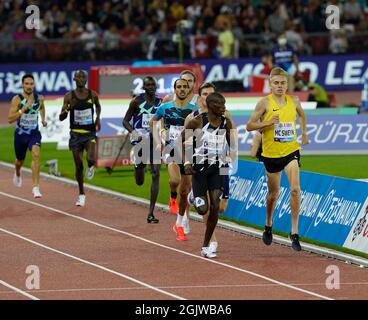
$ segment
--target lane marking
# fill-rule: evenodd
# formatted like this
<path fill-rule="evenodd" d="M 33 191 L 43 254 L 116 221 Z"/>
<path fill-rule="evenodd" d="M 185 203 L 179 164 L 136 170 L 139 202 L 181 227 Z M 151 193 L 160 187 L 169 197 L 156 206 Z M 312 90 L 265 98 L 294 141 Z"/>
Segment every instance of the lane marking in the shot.
<path fill-rule="evenodd" d="M 275 287 L 280 285 L 268 283 L 262 284 L 242 284 L 236 285 L 232 284 L 214 285 L 199 285 L 195 286 L 191 285 L 185 286 L 163 286 L 157 287 L 160 289 L 201 289 L 224 288 L 246 288 L 250 287 L 254 288 L 261 287 L 259 288 L 270 287 Z M 142 290 L 150 290 L 147 288 L 143 287 L 124 287 L 102 288 L 76 288 L 37 290 L 38 293 L 48 293 L 67 292 L 71 292 L 108 291 L 119 291 Z M 308 286 L 321 286 L 325 287 L 326 283 L 290 283 L 291 285 Z M 354 286 L 359 285 L 368 285 L 368 282 L 350 282 L 345 283 L 340 283 L 340 285 L 350 285 Z M 0 291 L 0 295 L 4 294 L 15 293 L 12 291 Z M 27 292 L 32 292 L 30 291 L 24 291 Z"/>
<path fill-rule="evenodd" d="M 31 299 L 32 300 L 40 300 L 40 299 L 28 293 L 27 292 L 17 288 L 2 280 L 0 280 L 0 284 L 18 293 Z"/>
<path fill-rule="evenodd" d="M 321 299 L 328 300 L 334 300 L 332 298 L 288 284 L 248 270 L 239 268 L 228 264 L 213 260 L 209 259 L 196 255 L 174 248 L 161 244 L 127 232 L 111 227 L 107 226 L 91 220 L 71 214 L 61 210 L 57 209 L 32 201 L 15 196 L 4 192 L 0 192 L 0 195 L 27 203 L 61 214 L 99 227 L 131 237 L 159 247 L 163 248 L 183 254 L 211 263 L 218 265 L 248 274 L 293 290 L 295 290 Z"/>
<path fill-rule="evenodd" d="M 120 277 L 126 279 L 163 294 L 174 298 L 180 300 L 187 300 L 182 297 L 160 289 L 150 285 L 146 283 L 131 277 L 108 268 L 102 266 L 64 252 L 45 245 L 25 237 L 2 228 L 0 228 L 0 231 L 12 236 L 23 240 L 43 248 L 48 250 L 65 256 L 78 261 L 97 268 L 107 272 L 111 273 Z"/>

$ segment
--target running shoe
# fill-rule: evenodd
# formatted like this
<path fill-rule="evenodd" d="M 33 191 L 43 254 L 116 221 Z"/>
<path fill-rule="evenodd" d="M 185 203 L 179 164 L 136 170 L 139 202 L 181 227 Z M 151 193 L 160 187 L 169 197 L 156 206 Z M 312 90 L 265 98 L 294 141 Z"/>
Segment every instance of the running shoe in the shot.
<path fill-rule="evenodd" d="M 183 218 L 183 222 L 184 234 L 186 235 L 190 233 L 190 231 L 189 218 L 188 220 L 186 213 Z"/>
<path fill-rule="evenodd" d="M 217 252 L 218 242 L 216 241 L 211 241 L 208 248 L 209 248 L 209 249 L 212 253 L 216 253 Z"/>
<path fill-rule="evenodd" d="M 158 223 L 159 221 L 160 220 L 156 218 L 153 214 L 149 214 L 147 217 L 147 223 Z"/>
<path fill-rule="evenodd" d="M 195 199 L 193 193 L 193 191 L 191 190 L 187 197 L 187 201 L 190 206 L 194 206 L 194 203 Z"/>
<path fill-rule="evenodd" d="M 265 230 L 264 230 L 262 239 L 264 243 L 264 244 L 269 245 L 271 245 L 273 238 L 272 231 L 272 227 L 266 226 L 265 225 Z"/>
<path fill-rule="evenodd" d="M 293 234 L 289 233 L 289 237 L 292 243 L 291 242 L 292 248 L 296 251 L 300 251 L 302 250 L 301 246 L 299 242 L 299 235 L 297 234 Z"/>
<path fill-rule="evenodd" d="M 174 224 L 173 226 L 173 230 L 176 234 L 177 235 L 176 239 L 179 241 L 186 241 L 187 239 L 187 238 L 184 233 L 184 229 L 183 227 L 179 227 Z"/>
<path fill-rule="evenodd" d="M 13 178 L 13 183 L 15 186 L 20 188 L 22 185 L 22 178 L 21 176 L 17 176 L 15 172 Z"/>
<path fill-rule="evenodd" d="M 95 170 L 95 166 L 90 166 L 92 167 L 88 167 L 86 171 L 86 179 L 91 180 L 94 176 Z"/>
<path fill-rule="evenodd" d="M 36 187 L 33 187 L 32 192 L 34 198 L 41 198 L 42 196 L 42 194 L 41 194 L 38 186 L 34 186 Z"/>
<path fill-rule="evenodd" d="M 209 247 L 202 247 L 201 252 L 201 256 L 207 258 L 213 258 L 217 256 L 216 253 L 212 252 Z"/>
<path fill-rule="evenodd" d="M 170 213 L 174 215 L 178 214 L 179 210 L 178 203 L 177 199 L 171 198 L 170 196 L 169 207 Z"/>
<path fill-rule="evenodd" d="M 84 194 L 80 194 L 78 197 L 78 198 L 75 205 L 78 206 L 83 207 L 85 206 L 86 196 Z"/>

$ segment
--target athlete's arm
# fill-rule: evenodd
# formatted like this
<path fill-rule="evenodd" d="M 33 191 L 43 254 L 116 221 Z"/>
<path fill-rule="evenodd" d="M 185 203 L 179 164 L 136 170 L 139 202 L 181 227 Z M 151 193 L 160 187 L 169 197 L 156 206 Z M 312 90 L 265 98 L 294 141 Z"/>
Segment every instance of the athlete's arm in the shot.
<path fill-rule="evenodd" d="M 251 147 L 250 156 L 252 157 L 256 157 L 258 149 L 260 146 L 262 139 L 262 135 L 259 131 L 255 131 L 254 136 L 253 134 L 253 139 Z"/>
<path fill-rule="evenodd" d="M 227 121 L 226 124 L 226 139 L 230 150 L 229 155 L 233 164 L 236 162 L 238 153 L 238 134 L 236 125 L 231 121 Z"/>
<path fill-rule="evenodd" d="M 100 131 L 101 127 L 100 117 L 101 113 L 101 107 L 97 93 L 94 91 L 92 91 L 92 95 L 96 110 L 96 122 L 95 120 L 96 131 Z"/>
<path fill-rule="evenodd" d="M 130 120 L 131 120 L 138 107 L 138 97 L 133 98 L 130 103 L 127 111 L 123 119 L 122 123 L 125 129 L 127 129 L 129 133 L 132 133 L 134 130 L 133 126 L 130 124 Z"/>
<path fill-rule="evenodd" d="M 45 119 L 46 114 L 44 102 L 44 98 L 41 94 L 39 97 L 40 105 L 40 110 L 41 122 L 44 128 L 45 127 L 47 126 L 47 123 Z"/>
<path fill-rule="evenodd" d="M 177 139 L 177 144 L 181 144 L 182 150 L 184 150 L 184 168 L 185 174 L 190 175 L 195 173 L 192 166 L 192 152 L 185 152 L 185 141 L 191 137 L 193 136 L 194 130 L 201 128 L 202 117 L 196 117 L 184 124 L 184 129 L 181 134 L 181 139 Z M 193 148 L 192 144 L 189 148 Z"/>
<path fill-rule="evenodd" d="M 64 97 L 63 106 L 60 114 L 59 115 L 59 120 L 62 121 L 66 119 L 69 112 L 72 106 L 71 105 L 71 92 L 68 92 Z"/>
<path fill-rule="evenodd" d="M 267 99 L 263 98 L 257 104 L 255 110 L 251 116 L 248 122 L 246 127 L 247 131 L 250 131 L 262 129 L 272 125 L 276 123 L 278 123 L 279 116 L 277 115 L 273 116 L 270 121 L 261 122 L 260 120 L 265 113 L 266 113 L 267 109 L 266 110 Z"/>
<path fill-rule="evenodd" d="M 11 105 L 8 115 L 8 122 L 11 123 L 15 122 L 21 115 L 29 109 L 32 104 L 34 100 L 33 97 L 29 98 L 25 106 L 22 107 L 21 101 L 19 97 L 20 96 L 15 96 L 12 98 Z"/>
<path fill-rule="evenodd" d="M 161 120 L 163 116 L 163 111 L 162 104 L 156 111 L 155 115 L 150 119 L 149 123 L 153 138 L 156 148 L 162 147 L 161 146 L 161 140 L 157 129 L 157 122 L 159 122 L 159 126 L 160 132 L 161 133 Z"/>
<path fill-rule="evenodd" d="M 21 108 L 21 102 L 19 96 L 17 96 L 17 95 L 13 97 L 11 102 L 11 106 L 9 110 L 8 117 L 8 123 L 12 123 L 18 119 L 21 115 L 23 112 Z"/>
<path fill-rule="evenodd" d="M 171 94 L 169 95 L 167 95 L 163 98 L 162 103 L 163 104 L 168 102 L 172 100 L 173 100 L 173 95 Z"/>
<path fill-rule="evenodd" d="M 190 122 L 194 117 L 193 112 L 189 114 L 185 119 L 184 126 Z"/>
<path fill-rule="evenodd" d="M 299 117 L 300 126 L 302 133 L 302 144 L 309 144 L 309 140 L 307 135 L 306 124 L 306 115 L 303 109 L 302 108 L 298 97 L 294 96 L 293 95 L 292 99 Z"/>

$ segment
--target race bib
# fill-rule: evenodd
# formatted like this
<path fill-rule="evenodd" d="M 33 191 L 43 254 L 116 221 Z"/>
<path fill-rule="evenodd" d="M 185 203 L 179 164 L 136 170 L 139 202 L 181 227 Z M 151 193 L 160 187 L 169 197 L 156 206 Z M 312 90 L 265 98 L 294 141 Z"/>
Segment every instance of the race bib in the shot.
<path fill-rule="evenodd" d="M 142 121 L 142 128 L 148 129 L 150 128 L 149 123 L 151 119 L 154 115 L 152 114 L 143 114 Z"/>
<path fill-rule="evenodd" d="M 169 140 L 172 141 L 176 140 L 178 138 L 182 131 L 184 127 L 185 126 L 170 126 L 169 133 Z"/>
<path fill-rule="evenodd" d="M 209 133 L 206 138 L 206 143 L 209 150 L 217 151 L 221 151 L 220 152 L 224 149 L 225 141 L 225 136 L 223 135 L 211 134 Z"/>
<path fill-rule="evenodd" d="M 38 114 L 22 114 L 21 118 L 20 119 L 20 126 L 26 129 L 33 129 L 37 127 L 38 123 Z"/>
<path fill-rule="evenodd" d="M 93 124 L 92 110 L 91 109 L 88 109 L 84 110 L 74 110 L 74 123 L 80 125 L 88 125 Z"/>
<path fill-rule="evenodd" d="M 290 142 L 294 141 L 295 130 L 294 123 L 295 122 L 281 122 L 279 123 L 274 125 L 274 141 L 281 142 Z"/>

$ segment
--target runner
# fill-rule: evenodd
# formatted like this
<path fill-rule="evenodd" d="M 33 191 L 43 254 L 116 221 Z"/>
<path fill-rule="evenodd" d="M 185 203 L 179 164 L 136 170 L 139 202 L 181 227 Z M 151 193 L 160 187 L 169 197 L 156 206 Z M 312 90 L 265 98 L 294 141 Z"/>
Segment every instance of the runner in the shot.
<path fill-rule="evenodd" d="M 95 170 L 95 163 L 96 131 L 99 131 L 101 127 L 100 122 L 101 107 L 97 93 L 86 88 L 87 78 L 87 72 L 80 70 L 74 74 L 74 79 L 77 89 L 68 92 L 64 97 L 63 106 L 58 120 L 62 121 L 66 119 L 70 110 L 70 133 L 69 148 L 72 152 L 75 165 L 75 176 L 78 183 L 79 191 L 79 195 L 75 206 L 85 206 L 86 198 L 84 189 L 83 166 L 83 151 L 87 150 L 87 161 L 88 167 L 86 171 L 86 178 L 90 180 L 93 178 Z M 96 110 L 96 117 L 94 120 L 94 114 Z"/>
<path fill-rule="evenodd" d="M 177 214 L 177 219 L 173 229 L 177 235 L 176 239 L 180 241 L 187 240 L 183 226 L 183 218 L 188 204 L 186 199 L 191 187 L 191 177 L 184 175 L 184 167 L 180 155 L 175 154 L 174 149 L 176 140 L 180 135 L 183 129 L 185 118 L 194 110 L 198 110 L 197 106 L 187 102 L 189 90 L 189 85 L 187 81 L 183 79 L 177 79 L 174 84 L 174 89 L 177 99 L 168 102 L 160 106 L 151 120 L 150 124 L 153 135 L 156 148 L 161 148 L 161 140 L 158 136 L 157 132 L 153 129 L 157 121 L 163 119 L 163 123 L 165 132 L 165 146 L 163 152 L 164 162 L 168 164 L 168 169 L 170 189 L 170 194 L 169 209 L 171 214 Z M 180 202 L 179 207 L 177 201 L 177 190 L 179 186 Z"/>
<path fill-rule="evenodd" d="M 300 209 L 300 180 L 299 176 L 300 156 L 300 146 L 297 142 L 296 127 L 296 114 L 298 114 L 302 133 L 302 145 L 310 143 L 306 131 L 306 117 L 304 112 L 297 97 L 292 97 L 286 94 L 288 85 L 288 75 L 286 71 L 281 68 L 277 67 L 270 72 L 270 86 L 271 94 L 263 98 L 257 103 L 256 108 L 249 120 L 247 127 L 247 131 L 262 130 L 262 160 L 266 168 L 268 191 L 266 209 L 266 223 L 263 235 L 263 241 L 266 245 L 270 245 L 273 239 L 272 232 L 272 217 L 279 193 L 281 173 L 284 169 L 287 176 L 290 188 L 290 204 L 292 216 L 292 229 L 289 235 L 292 243 L 292 248 L 297 251 L 301 251 L 301 246 L 299 242 L 298 227 L 298 221 Z"/>
<path fill-rule="evenodd" d="M 134 98 L 130 103 L 129 107 L 123 120 L 123 126 L 131 133 L 131 142 L 133 146 L 133 152 L 137 155 L 135 158 L 135 176 L 136 184 L 139 186 L 143 185 L 144 181 L 146 164 L 150 163 L 150 167 L 152 179 L 151 188 L 150 205 L 147 220 L 148 223 L 158 223 L 159 221 L 154 215 L 154 210 L 159 190 L 160 172 L 161 164 L 153 164 L 153 138 L 150 130 L 149 123 L 150 120 L 163 100 L 156 96 L 157 84 L 154 78 L 150 76 L 146 76 L 143 81 L 143 89 L 145 92 Z M 142 157 L 144 153 L 149 153 L 149 157 Z"/>
<path fill-rule="evenodd" d="M 40 162 L 41 134 L 39 130 L 38 121 L 39 113 L 41 116 L 41 122 L 44 127 L 46 127 L 47 123 L 45 119 L 45 110 L 44 99 L 42 95 L 37 94 L 34 90 L 35 85 L 33 74 L 25 74 L 22 78 L 22 93 L 17 95 L 12 98 L 11 105 L 8 116 L 8 122 L 11 123 L 16 122 L 16 126 L 14 134 L 14 148 L 16 157 L 15 166 L 15 172 L 13 178 L 13 182 L 15 186 L 20 187 L 22 186 L 21 168 L 22 168 L 26 156 L 27 150 L 31 151 L 32 159 L 31 165 L 32 175 L 32 193 L 35 198 L 41 198 L 42 196 L 39 186 L 40 168 Z"/>
<path fill-rule="evenodd" d="M 226 141 L 230 149 L 231 157 L 236 151 L 236 145 L 231 145 L 230 138 L 234 133 L 233 123 L 225 118 L 225 98 L 220 94 L 216 92 L 208 94 L 206 101 L 208 112 L 204 112 L 198 115 L 187 123 L 181 135 L 181 142 L 184 144 L 189 135 L 193 135 L 193 143 L 194 153 L 191 160 L 187 158 L 189 153 L 185 152 L 185 174 L 193 174 L 192 184 L 194 197 L 194 204 L 197 211 L 201 216 L 209 212 L 204 239 L 201 251 L 201 255 L 208 258 L 216 257 L 216 254 L 209 245 L 213 233 L 217 224 L 218 218 L 219 206 L 224 184 L 222 168 L 226 160 Z M 236 142 L 236 135 L 234 135 L 232 141 Z"/>

